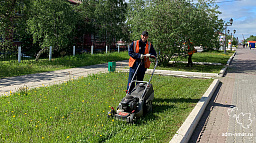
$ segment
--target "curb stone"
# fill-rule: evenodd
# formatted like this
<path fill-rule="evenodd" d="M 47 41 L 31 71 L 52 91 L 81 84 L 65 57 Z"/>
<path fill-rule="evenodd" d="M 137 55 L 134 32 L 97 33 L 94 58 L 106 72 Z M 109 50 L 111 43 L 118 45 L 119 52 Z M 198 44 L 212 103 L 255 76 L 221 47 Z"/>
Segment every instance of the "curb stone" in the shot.
<path fill-rule="evenodd" d="M 182 125 L 173 137 L 169 143 L 187 143 L 189 140 L 202 115 L 203 115 L 205 109 L 213 94 L 218 86 L 220 81 L 217 79 L 215 79 L 209 87 L 202 97 L 198 102 L 194 108 L 186 119 Z"/>
<path fill-rule="evenodd" d="M 228 60 L 226 65 L 229 66 L 231 63 L 233 59 L 236 54 L 236 52 L 234 52 L 234 54 L 228 59 L 230 60 Z"/>
<path fill-rule="evenodd" d="M 234 53 L 229 59 L 227 62 L 227 63 L 223 69 L 221 69 L 221 71 L 219 73 L 218 77 L 223 77 L 226 72 L 227 68 L 231 63 L 233 59 L 236 54 L 236 52 L 234 52 Z"/>
<path fill-rule="evenodd" d="M 226 66 L 222 69 L 221 70 L 219 73 L 218 77 L 223 77 L 225 72 L 226 72 L 227 68 L 227 66 Z"/>

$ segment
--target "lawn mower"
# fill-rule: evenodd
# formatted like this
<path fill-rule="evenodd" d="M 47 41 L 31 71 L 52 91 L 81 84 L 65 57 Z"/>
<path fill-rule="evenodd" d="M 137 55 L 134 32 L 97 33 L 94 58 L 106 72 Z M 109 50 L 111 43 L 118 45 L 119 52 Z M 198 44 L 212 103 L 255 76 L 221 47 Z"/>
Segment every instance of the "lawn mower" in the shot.
<path fill-rule="evenodd" d="M 149 80 L 150 81 L 142 81 L 134 80 L 136 74 L 139 68 L 142 64 L 141 63 L 145 60 L 141 60 L 133 76 L 130 84 L 129 85 L 128 91 L 130 91 L 130 89 L 133 82 L 137 84 L 135 86 L 131 91 L 132 92 L 127 92 L 125 97 L 122 99 L 117 108 L 116 112 L 112 106 L 111 109 L 108 113 L 108 117 L 111 118 L 115 118 L 119 120 L 128 122 L 129 123 L 133 123 L 137 119 L 141 117 L 146 115 L 148 113 L 152 112 L 153 108 L 152 106 L 152 102 L 154 98 L 154 92 L 152 84 L 150 83 L 158 63 L 158 61 L 156 57 L 152 55 L 149 57 L 155 59 L 155 65 L 151 76 Z"/>

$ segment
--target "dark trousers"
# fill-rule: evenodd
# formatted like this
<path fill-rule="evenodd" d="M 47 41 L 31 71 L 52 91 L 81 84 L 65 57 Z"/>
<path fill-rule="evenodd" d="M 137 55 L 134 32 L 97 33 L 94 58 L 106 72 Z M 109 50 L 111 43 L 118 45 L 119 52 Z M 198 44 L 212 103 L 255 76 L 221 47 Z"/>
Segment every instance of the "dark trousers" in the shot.
<path fill-rule="evenodd" d="M 187 67 L 190 67 L 188 66 L 192 67 L 193 66 L 192 59 L 192 55 L 194 54 L 191 54 L 190 56 L 189 54 Z"/>
<path fill-rule="evenodd" d="M 128 92 L 130 93 L 135 86 L 135 82 L 132 83 L 129 91 L 128 91 L 130 83 L 131 83 L 132 78 L 136 70 L 137 69 L 134 69 L 130 67 L 129 75 L 127 87 L 127 92 Z M 133 80 L 143 81 L 146 70 L 145 68 L 139 68 L 138 71 Z"/>

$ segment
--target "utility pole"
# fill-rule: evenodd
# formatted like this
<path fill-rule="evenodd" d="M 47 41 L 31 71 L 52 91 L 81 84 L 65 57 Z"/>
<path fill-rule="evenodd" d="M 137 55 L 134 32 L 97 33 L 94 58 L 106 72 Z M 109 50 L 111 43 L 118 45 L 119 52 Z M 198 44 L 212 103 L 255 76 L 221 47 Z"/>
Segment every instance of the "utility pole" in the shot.
<path fill-rule="evenodd" d="M 243 37 L 243 44 L 245 44 L 245 42 L 244 35 L 242 33 Z"/>

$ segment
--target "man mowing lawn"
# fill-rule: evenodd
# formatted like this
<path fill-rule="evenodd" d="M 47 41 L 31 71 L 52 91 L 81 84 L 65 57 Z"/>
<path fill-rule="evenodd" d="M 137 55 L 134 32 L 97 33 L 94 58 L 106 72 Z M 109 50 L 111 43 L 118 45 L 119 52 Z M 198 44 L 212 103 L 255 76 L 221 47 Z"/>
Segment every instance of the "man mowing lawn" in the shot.
<path fill-rule="evenodd" d="M 126 92 L 130 92 L 134 87 L 135 86 L 133 82 L 130 88 L 130 91 L 128 91 L 131 80 L 141 60 L 145 60 L 144 61 L 141 66 L 140 66 L 136 75 L 134 79 L 136 80 L 143 81 L 144 76 L 147 69 L 148 68 L 150 67 L 150 63 L 149 59 L 150 55 L 158 56 L 156 54 L 156 52 L 151 43 L 147 41 L 148 37 L 148 33 L 147 31 L 143 31 L 141 35 L 141 39 L 133 42 L 132 43 L 129 48 L 128 52 L 130 57 L 129 62 L 129 66 L 130 68 L 128 81 L 127 88 Z M 147 56 L 144 56 L 145 55 Z"/>

